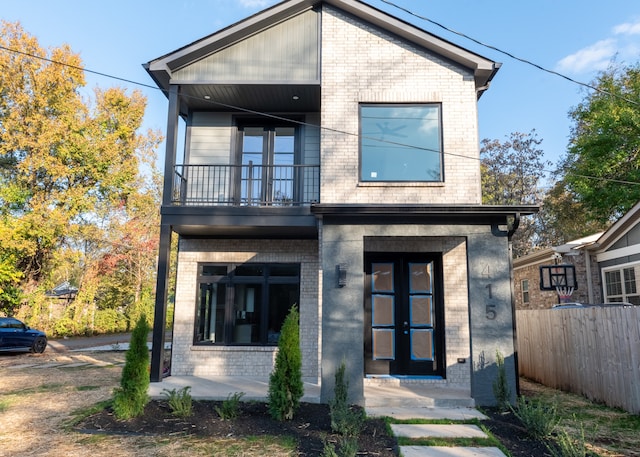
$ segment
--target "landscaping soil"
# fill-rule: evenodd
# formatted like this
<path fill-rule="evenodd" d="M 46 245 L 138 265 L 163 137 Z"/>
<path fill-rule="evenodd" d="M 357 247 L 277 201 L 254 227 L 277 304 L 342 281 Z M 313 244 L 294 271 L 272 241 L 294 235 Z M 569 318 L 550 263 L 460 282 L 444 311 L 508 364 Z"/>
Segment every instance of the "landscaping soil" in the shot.
<path fill-rule="evenodd" d="M 108 408 L 86 418 L 75 427 L 77 431 L 88 433 L 96 433 L 151 436 L 192 436 L 202 438 L 237 438 L 268 435 L 293 437 L 296 441 L 298 456 L 305 457 L 321 456 L 326 442 L 332 443 L 338 447 L 339 436 L 331 432 L 329 409 L 327 405 L 302 403 L 293 420 L 281 422 L 272 419 L 264 403 L 254 402 L 240 403 L 239 418 L 232 420 L 221 420 L 215 409 L 221 406 L 221 402 L 209 401 L 193 401 L 193 415 L 183 419 L 173 416 L 165 401 L 153 400 L 146 407 L 142 416 L 126 421 L 116 420 L 112 410 Z M 512 413 L 502 413 L 490 410 L 485 412 L 490 419 L 483 422 L 510 453 L 512 457 L 542 457 L 551 455 L 543 442 L 529 438 L 519 421 Z M 396 439 L 387 433 L 385 422 L 381 419 L 368 419 L 358 441 L 358 456 L 394 457 L 398 455 Z"/>

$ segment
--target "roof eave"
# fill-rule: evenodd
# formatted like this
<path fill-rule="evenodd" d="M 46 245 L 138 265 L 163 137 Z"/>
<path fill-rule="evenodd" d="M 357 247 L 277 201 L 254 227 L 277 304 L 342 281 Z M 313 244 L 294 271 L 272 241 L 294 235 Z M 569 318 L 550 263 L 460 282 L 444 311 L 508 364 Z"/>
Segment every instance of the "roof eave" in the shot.
<path fill-rule="evenodd" d="M 359 0 L 286 0 L 231 25 L 221 30 L 170 53 L 150 61 L 144 66 L 156 83 L 166 91 L 169 87 L 172 72 L 190 63 L 214 52 L 291 16 L 315 7 L 319 4 L 324 3 L 335 7 L 448 59 L 473 71 L 479 97 L 484 92 L 500 67 L 500 64 L 447 41 L 383 11 L 366 4 Z"/>

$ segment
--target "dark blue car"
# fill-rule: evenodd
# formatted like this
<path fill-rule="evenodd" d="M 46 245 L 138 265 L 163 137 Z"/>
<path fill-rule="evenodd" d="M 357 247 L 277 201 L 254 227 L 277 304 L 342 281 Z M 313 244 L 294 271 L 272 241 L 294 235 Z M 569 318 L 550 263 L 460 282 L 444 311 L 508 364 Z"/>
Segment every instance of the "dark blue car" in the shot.
<path fill-rule="evenodd" d="M 0 351 L 16 351 L 27 350 L 36 353 L 40 353 L 44 352 L 47 346 L 47 338 L 44 332 L 30 328 L 22 322 L 14 318 L 6 317 L 0 317 Z"/>

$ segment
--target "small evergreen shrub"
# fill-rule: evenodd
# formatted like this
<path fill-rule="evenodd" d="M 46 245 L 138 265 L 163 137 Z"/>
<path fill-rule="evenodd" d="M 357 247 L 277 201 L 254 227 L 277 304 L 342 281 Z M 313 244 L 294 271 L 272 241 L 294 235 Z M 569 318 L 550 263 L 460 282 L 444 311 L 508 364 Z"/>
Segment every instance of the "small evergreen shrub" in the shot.
<path fill-rule="evenodd" d="M 340 441 L 339 454 L 340 457 L 356 457 L 358 448 L 358 443 L 357 436 L 343 436 Z"/>
<path fill-rule="evenodd" d="M 174 389 L 169 390 L 164 388 L 162 392 L 167 399 L 167 402 L 173 415 L 184 418 L 188 417 L 192 414 L 193 400 L 190 391 L 190 385 L 178 390 Z"/>
<path fill-rule="evenodd" d="M 221 407 L 215 406 L 214 408 L 215 410 L 223 421 L 236 419 L 239 415 L 239 404 L 241 399 L 244 395 L 244 392 L 237 392 L 228 395 L 226 400 L 223 401 Z"/>
<path fill-rule="evenodd" d="M 120 387 L 114 390 L 114 396 L 113 409 L 117 419 L 128 419 L 138 416 L 142 414 L 145 406 L 149 401 L 148 390 L 150 380 L 149 375 L 149 352 L 147 344 L 147 339 L 150 328 L 146 320 L 146 315 L 141 315 L 132 333 L 130 346 L 126 353 L 126 359 L 121 378 Z"/>
<path fill-rule="evenodd" d="M 326 440 L 325 439 L 323 450 L 321 457 L 355 457 L 357 454 L 357 437 L 346 437 L 342 436 L 339 441 L 339 446 L 336 451 L 335 444 Z"/>
<path fill-rule="evenodd" d="M 513 413 L 518 417 L 525 427 L 530 435 L 536 438 L 543 439 L 550 436 L 558 424 L 559 420 L 555 406 L 548 406 L 539 401 L 528 401 L 522 396 L 518 398 L 516 408 L 512 408 Z"/>
<path fill-rule="evenodd" d="M 351 408 L 348 403 L 348 381 L 345 379 L 346 365 L 343 360 L 335 375 L 334 398 L 329 402 L 332 430 L 344 437 L 358 437 L 364 425 L 364 414 L 362 410 Z"/>
<path fill-rule="evenodd" d="M 289 312 L 282 327 L 278 345 L 278 352 L 276 357 L 275 366 L 269 380 L 268 403 L 269 412 L 273 418 L 280 421 L 293 419 L 294 414 L 298 407 L 304 391 L 301 371 L 302 359 L 299 336 L 299 313 L 295 304 Z"/>
<path fill-rule="evenodd" d="M 493 384 L 493 390 L 497 405 L 498 408 L 503 411 L 508 411 L 511 404 L 511 391 L 508 385 L 504 357 L 500 351 L 496 351 L 496 361 L 498 372 L 497 377 Z"/>
<path fill-rule="evenodd" d="M 334 444 L 331 442 L 325 439 L 324 444 L 323 451 L 321 455 L 321 457 L 339 457 Z"/>

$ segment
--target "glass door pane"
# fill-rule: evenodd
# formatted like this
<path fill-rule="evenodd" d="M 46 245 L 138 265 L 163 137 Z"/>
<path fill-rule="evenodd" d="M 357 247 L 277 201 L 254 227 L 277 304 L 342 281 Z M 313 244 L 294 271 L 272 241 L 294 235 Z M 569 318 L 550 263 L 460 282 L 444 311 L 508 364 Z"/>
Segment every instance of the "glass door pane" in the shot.
<path fill-rule="evenodd" d="M 295 144 L 295 129 L 292 127 L 277 127 L 274 132 L 273 147 L 271 162 L 273 166 L 271 178 L 271 189 L 270 196 L 274 205 L 289 205 L 294 199 L 294 182 Z"/>
<path fill-rule="evenodd" d="M 243 129 L 241 163 L 242 167 L 241 176 L 241 203 L 247 205 L 255 204 L 262 201 L 262 185 L 263 181 L 262 177 L 266 145 L 264 128 L 260 127 L 248 127 Z"/>
<path fill-rule="evenodd" d="M 262 285 L 258 284 L 235 284 L 235 292 L 232 341 L 234 343 L 248 343 L 259 342 L 260 338 L 260 326 L 262 310 Z"/>
<path fill-rule="evenodd" d="M 197 320 L 198 324 L 195 337 L 196 342 L 204 342 L 219 343 L 224 342 L 224 331 L 226 295 L 226 288 L 223 284 L 213 283 L 201 283 L 199 291 L 199 303 Z"/>

